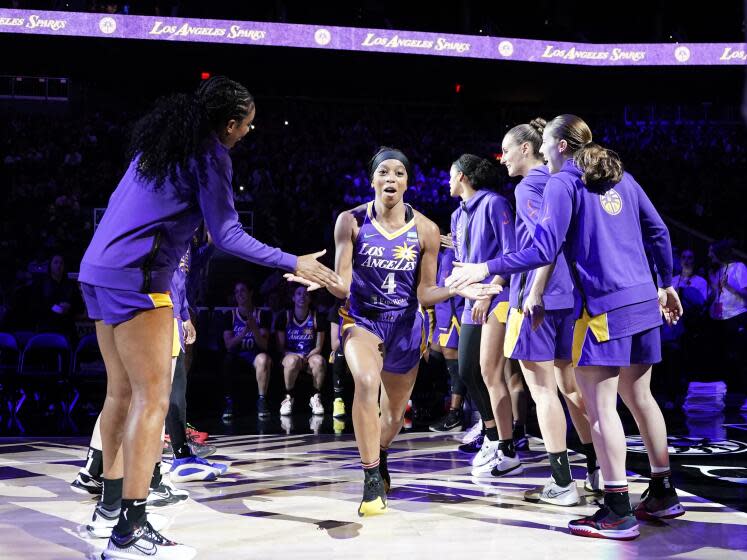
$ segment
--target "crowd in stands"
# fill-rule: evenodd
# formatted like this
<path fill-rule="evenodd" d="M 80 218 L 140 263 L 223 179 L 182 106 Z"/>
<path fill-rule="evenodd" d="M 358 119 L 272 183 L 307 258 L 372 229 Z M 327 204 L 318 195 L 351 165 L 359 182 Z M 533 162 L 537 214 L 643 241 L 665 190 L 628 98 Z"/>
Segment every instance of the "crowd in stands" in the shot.
<path fill-rule="evenodd" d="M 380 145 L 393 145 L 405 150 L 414 166 L 405 200 L 446 228 L 456 203 L 448 194 L 448 168 L 461 153 L 469 152 L 499 160 L 503 132 L 516 122 L 488 114 L 467 116 L 444 106 L 386 106 L 288 99 L 266 101 L 252 131 L 232 153 L 237 209 L 253 211 L 255 237 L 296 253 L 333 247 L 332 230 L 337 213 L 371 198 L 366 168 L 368 159 Z M 86 318 L 75 284 L 65 273 L 75 271 L 94 228 L 94 208 L 104 208 L 126 164 L 124 156 L 130 126 L 137 114 L 127 110 L 116 113 L 96 112 L 56 116 L 13 113 L 0 129 L 0 174 L 2 185 L 0 216 L 0 331 L 55 330 L 75 339 L 75 321 Z M 747 149 L 744 127 L 702 122 L 671 124 L 626 124 L 621 117 L 609 115 L 590 120 L 597 142 L 616 150 L 663 214 L 715 238 L 733 238 L 737 249 L 746 247 L 742 206 Z M 275 275 L 250 279 L 263 305 L 279 312 L 288 302 L 286 285 Z M 699 315 L 707 315 L 720 281 L 708 278 L 720 269 L 700 250 L 692 267 L 708 284 Z M 223 288 L 197 296 L 194 306 L 232 305 L 233 277 L 211 283 Z M 495 189 L 511 199 L 513 183 L 501 169 Z M 698 329 L 709 328 L 700 321 Z M 523 114 L 518 107 L 511 114 Z"/>

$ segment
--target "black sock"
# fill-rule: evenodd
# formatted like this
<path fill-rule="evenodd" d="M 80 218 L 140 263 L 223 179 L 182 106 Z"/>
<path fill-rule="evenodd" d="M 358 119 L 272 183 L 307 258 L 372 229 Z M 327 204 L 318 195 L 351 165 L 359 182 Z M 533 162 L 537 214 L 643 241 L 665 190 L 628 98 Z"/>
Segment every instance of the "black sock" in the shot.
<path fill-rule="evenodd" d="M 88 448 L 87 461 L 85 468 L 91 477 L 100 478 L 103 476 L 103 457 L 102 450 L 91 447 Z"/>
<path fill-rule="evenodd" d="M 594 448 L 593 443 L 582 443 L 583 452 L 586 457 L 587 469 L 587 474 L 591 474 L 598 468 L 596 453 Z"/>
<path fill-rule="evenodd" d="M 295 387 L 288 389 L 287 387 L 286 390 L 286 394 L 292 398 L 290 399 L 294 399 L 295 401 Z"/>
<path fill-rule="evenodd" d="M 567 486 L 573 481 L 568 460 L 567 450 L 557 453 L 548 453 L 552 472 L 552 476 L 556 484 L 560 486 Z"/>
<path fill-rule="evenodd" d="M 173 449 L 174 459 L 181 459 L 189 457 L 193 455 L 192 451 L 187 442 L 185 442 L 179 447 Z"/>
<path fill-rule="evenodd" d="M 380 476 L 380 472 L 379 468 L 380 464 L 380 459 L 378 459 L 373 462 L 368 464 L 361 462 L 362 467 L 366 476 L 366 477 L 375 476 Z"/>
<path fill-rule="evenodd" d="M 499 440 L 499 450 L 501 450 L 506 457 L 514 458 L 516 456 L 516 452 L 513 439 L 506 440 Z"/>
<path fill-rule="evenodd" d="M 161 469 L 161 461 L 155 464 L 150 484 L 150 488 L 153 489 L 158 488 L 160 485 L 162 480 Z"/>
<path fill-rule="evenodd" d="M 651 495 L 654 497 L 662 497 L 675 491 L 671 478 L 671 470 L 658 473 L 651 473 L 651 477 L 649 486 Z"/>
<path fill-rule="evenodd" d="M 514 423 L 512 436 L 514 440 L 522 439 L 522 438 L 526 437 L 526 424 Z"/>
<path fill-rule="evenodd" d="M 631 515 L 632 513 L 627 485 L 623 486 L 610 486 L 605 484 L 604 493 L 604 504 L 618 516 L 622 516 Z"/>
<path fill-rule="evenodd" d="M 497 430 L 497 426 L 493 426 L 493 427 L 485 429 L 485 434 L 489 441 L 498 441 L 499 439 L 498 431 Z"/>
<path fill-rule="evenodd" d="M 129 534 L 133 531 L 135 526 L 142 526 L 146 521 L 146 498 L 134 500 L 128 499 L 122 499 L 120 516 L 117 524 L 113 530 L 120 535 L 125 535 Z"/>
<path fill-rule="evenodd" d="M 103 488 L 101 500 L 102 503 L 105 508 L 110 511 L 118 509 L 121 507 L 123 481 L 123 478 L 113 479 L 109 479 L 103 478 Z"/>

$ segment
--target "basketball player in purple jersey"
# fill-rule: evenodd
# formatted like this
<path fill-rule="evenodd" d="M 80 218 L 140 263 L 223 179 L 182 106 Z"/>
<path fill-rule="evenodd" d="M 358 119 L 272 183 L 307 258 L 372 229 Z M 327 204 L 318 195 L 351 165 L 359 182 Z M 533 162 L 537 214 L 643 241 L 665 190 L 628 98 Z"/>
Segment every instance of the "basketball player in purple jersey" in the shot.
<path fill-rule="evenodd" d="M 651 365 L 661 360 L 660 330 L 662 313 L 668 323 L 678 322 L 683 310 L 672 281 L 672 253 L 668 229 L 641 187 L 623 168 L 618 155 L 592 142 L 590 127 L 576 115 L 563 114 L 550 121 L 544 129 L 541 152 L 546 158 L 552 175 L 545 188 L 537 226 L 531 247 L 482 263 L 467 264 L 446 281 L 458 287 L 483 280 L 489 274 L 513 274 L 551 264 L 563 249 L 577 293 L 572 358 L 592 428 L 592 436 L 604 480 L 604 504 L 594 515 L 569 522 L 570 532 L 576 535 L 623 540 L 635 539 L 640 533 L 636 519 L 667 519 L 685 514 L 672 482 L 665 421 L 650 389 Z M 645 443 L 651 469 L 651 481 L 635 511 L 631 510 L 625 468 L 626 447 L 623 427 L 616 408 L 618 393 L 633 415 Z M 660 281 L 658 293 L 643 243 L 649 247 Z"/>
<path fill-rule="evenodd" d="M 321 399 L 321 391 L 325 376 L 326 362 L 322 355 L 325 336 L 325 327 L 316 310 L 311 307 L 311 301 L 307 286 L 293 286 L 292 297 L 293 307 L 282 313 L 276 318 L 274 328 L 279 352 L 284 355 L 282 361 L 286 391 L 286 396 L 281 404 L 280 411 L 281 416 L 292 415 L 295 401 L 295 385 L 299 374 L 304 371 L 312 375 L 315 392 L 308 403 L 313 415 L 324 415 L 324 409 Z"/>
<path fill-rule="evenodd" d="M 406 406 L 415 382 L 419 360 L 426 347 L 427 334 L 422 314 L 418 312 L 419 306 L 429 307 L 456 294 L 476 300 L 487 298 L 503 289 L 497 285 L 482 285 L 473 291 L 459 292 L 436 285 L 436 267 L 440 243 L 439 227 L 402 200 L 410 174 L 409 160 L 400 150 L 382 147 L 369 163 L 371 183 L 375 193 L 374 200 L 339 215 L 335 229 L 336 255 L 336 271 L 342 278 L 342 285 L 326 286 L 339 299 L 349 298 L 347 306 L 341 309 L 344 354 L 355 383 L 355 391 L 352 414 L 355 434 L 365 475 L 363 497 L 358 512 L 361 517 L 386 512 L 386 494 L 390 487 L 390 479 L 386 465 L 387 449 L 402 426 Z"/>
<path fill-rule="evenodd" d="M 261 243 L 243 231 L 233 204 L 231 150 L 248 132 L 256 110 L 254 99 L 243 86 L 225 77 L 216 76 L 204 82 L 193 95 L 176 95 L 160 100 L 154 109 L 135 125 L 129 152 L 131 163 L 109 201 L 108 207 L 81 261 L 79 279 L 89 314 L 96 322 L 97 337 L 107 371 L 107 394 L 101 417 L 105 493 L 107 483 L 122 486 L 121 513 L 102 558 L 128 558 L 144 548 L 153 559 L 184 559 L 193 557 L 197 551 L 164 538 L 146 521 L 145 506 L 153 465 L 152 460 L 161 445 L 159 438 L 168 406 L 171 380 L 169 366 L 173 335 L 172 302 L 168 293 L 169 283 L 196 227 L 204 219 L 217 247 L 240 258 L 261 264 L 290 270 L 322 285 L 339 279 L 315 259 L 323 253 L 298 257 Z"/>
<path fill-rule="evenodd" d="M 525 499 L 567 506 L 576 505 L 581 500 L 571 473 L 567 452 L 565 414 L 558 395 L 558 388 L 565 398 L 572 421 L 582 443 L 587 462 L 586 491 L 595 492 L 600 488 L 599 477 L 589 423 L 571 362 L 571 346 L 573 334 L 573 284 L 564 255 L 560 254 L 554 263 L 536 270 L 512 275 L 510 286 L 510 308 L 504 350 L 506 356 L 519 361 L 536 407 L 540 431 L 548 454 L 552 472 L 551 479 L 543 486 L 525 492 Z M 510 177 L 523 177 L 515 188 L 516 206 L 516 241 L 518 250 L 531 246 L 545 187 L 550 175 L 540 151 L 545 119 L 534 119 L 531 123 L 514 126 L 505 136 L 502 143 L 502 162 Z"/>

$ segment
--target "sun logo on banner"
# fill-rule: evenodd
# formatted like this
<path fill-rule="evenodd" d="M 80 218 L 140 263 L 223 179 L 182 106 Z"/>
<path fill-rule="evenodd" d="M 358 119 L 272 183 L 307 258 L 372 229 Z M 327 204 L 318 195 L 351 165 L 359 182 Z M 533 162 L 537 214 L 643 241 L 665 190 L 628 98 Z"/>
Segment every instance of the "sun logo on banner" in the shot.
<path fill-rule="evenodd" d="M 606 192 L 599 195 L 602 208 L 610 215 L 616 215 L 621 212 L 623 204 L 622 199 L 619 194 L 615 189 L 610 189 Z"/>
<path fill-rule="evenodd" d="M 416 254 L 414 249 L 414 245 L 410 246 L 404 243 L 400 246 L 395 246 L 393 250 L 393 258 L 397 260 L 401 260 L 412 261 L 416 259 Z"/>

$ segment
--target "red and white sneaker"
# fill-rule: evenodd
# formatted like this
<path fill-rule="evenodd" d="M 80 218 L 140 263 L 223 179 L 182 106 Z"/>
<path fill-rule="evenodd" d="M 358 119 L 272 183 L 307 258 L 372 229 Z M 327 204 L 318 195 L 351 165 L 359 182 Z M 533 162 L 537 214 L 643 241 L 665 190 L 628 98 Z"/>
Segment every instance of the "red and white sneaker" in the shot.
<path fill-rule="evenodd" d="M 592 515 L 569 522 L 568 527 L 572 534 L 586 537 L 619 540 L 633 540 L 639 536 L 639 527 L 635 516 L 631 513 L 624 516 L 619 516 L 606 506 L 602 506 L 599 510 Z"/>

